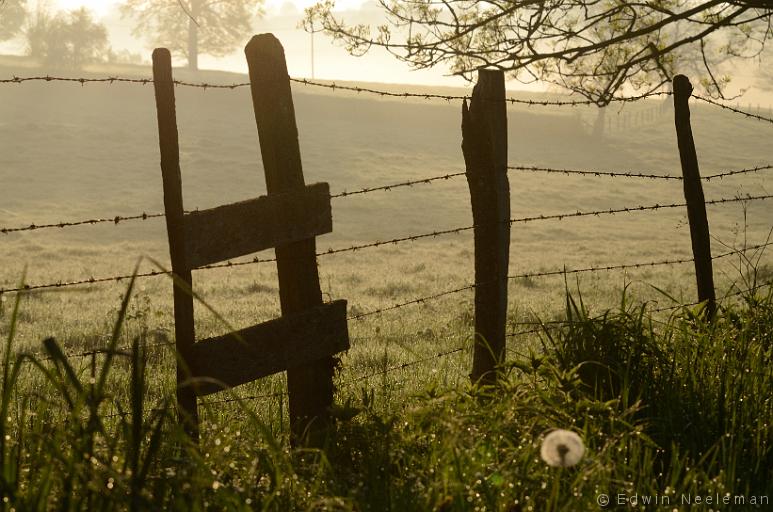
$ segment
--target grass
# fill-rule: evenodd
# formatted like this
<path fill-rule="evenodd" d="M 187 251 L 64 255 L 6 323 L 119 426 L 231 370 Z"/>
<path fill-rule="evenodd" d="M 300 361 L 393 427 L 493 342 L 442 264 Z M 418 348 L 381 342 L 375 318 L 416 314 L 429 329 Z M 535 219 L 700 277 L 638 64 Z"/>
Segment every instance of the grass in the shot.
<path fill-rule="evenodd" d="M 276 405 L 242 401 L 204 407 L 200 450 L 188 443 L 172 413 L 172 390 L 158 391 L 158 373 L 172 374 L 173 360 L 152 356 L 144 346 L 150 336 L 147 319 L 134 311 L 133 280 L 124 294 L 104 354 L 89 365 L 65 355 L 57 340 L 44 339 L 44 356 L 15 352 L 13 343 L 24 294 L 20 294 L 4 318 L 8 334 L 4 348 L 0 434 L 0 486 L 6 510 L 415 510 L 570 511 L 595 509 L 599 493 L 669 497 L 680 511 L 682 496 L 736 495 L 759 500 L 773 492 L 773 409 L 769 396 L 773 385 L 773 293 L 769 286 L 724 305 L 713 322 L 706 322 L 699 308 L 683 308 L 662 320 L 624 292 L 618 307 L 592 316 L 580 295 L 567 294 L 564 326 L 546 328 L 531 352 L 507 360 L 498 389 L 478 389 L 451 377 L 453 367 L 441 368 L 434 378 L 409 391 L 402 389 L 387 360 L 372 362 L 384 369 L 380 381 L 350 387 L 339 379 L 337 422 L 323 450 L 289 449 L 281 393 L 278 417 Z M 549 468 L 539 457 L 541 438 L 553 428 L 571 429 L 582 436 L 588 452 L 577 466 L 563 469 Z"/>
<path fill-rule="evenodd" d="M 128 294 L 125 282 L 0 297 L 0 333 L 4 338 L 1 437 L 2 509 L 7 510 L 423 510 L 568 511 L 595 510 L 598 493 L 655 493 L 672 497 L 670 509 L 687 510 L 675 497 L 681 492 L 771 494 L 770 293 L 728 297 L 717 321 L 707 325 L 696 310 L 680 309 L 671 317 L 652 310 L 693 301 L 693 270 L 689 264 L 580 275 L 570 296 L 562 275 L 511 280 L 509 331 L 522 331 L 521 322 L 571 320 L 567 324 L 513 337 L 502 386 L 493 396 L 469 387 L 473 298 L 468 291 L 349 322 L 352 344 L 336 378 L 339 421 L 324 452 L 288 449 L 286 382 L 280 374 L 201 401 L 202 443 L 198 451 L 187 445 L 172 412 L 175 357 L 165 345 L 173 338 L 171 284 L 164 278 L 136 280 Z M 10 226 L 162 211 L 155 114 L 150 88 L 44 83 L 0 88 L 0 166 L 4 169 L 0 224 Z M 458 104 L 390 101 L 298 87 L 293 89 L 307 182 L 328 181 L 334 192 L 462 171 Z M 645 102 L 606 112 L 613 121 L 603 135 L 588 133 L 597 110 L 508 107 L 511 164 L 676 174 L 680 171 L 669 108 L 662 108 L 643 125 L 623 129 L 615 120 L 658 104 Z M 264 191 L 249 91 L 176 90 L 186 206 L 204 208 L 256 196 Z M 689 257 L 690 244 L 685 211 L 672 211 L 522 224 L 512 228 L 510 274 Z M 324 297 L 348 299 L 351 316 L 467 285 L 473 280 L 472 237 L 465 234 L 318 258 Z M 13 287 L 25 266 L 30 284 L 128 273 L 140 255 L 169 264 L 164 221 L 158 220 L 3 235 L 1 286 Z M 334 200 L 335 232 L 317 240 L 319 250 L 471 224 L 467 184 L 462 179 Z M 682 201 L 681 184 L 510 173 L 513 217 Z M 194 273 L 194 291 L 236 329 L 273 318 L 281 312 L 273 263 Z M 693 107 L 693 128 L 703 173 L 766 164 L 773 156 L 765 127 L 707 107 Z M 714 254 L 766 242 L 770 231 L 770 204 L 761 202 L 709 207 Z M 771 280 L 770 252 L 716 260 L 716 288 L 734 293 Z M 548 468 L 538 457 L 542 437 L 553 428 L 572 429 L 586 440 L 586 457 L 574 468 Z M 772 174 L 763 172 L 705 183 L 707 199 L 765 193 Z M 219 316 L 197 306 L 196 331 L 200 339 L 228 331 Z M 194 81 L 244 81 L 244 77 L 221 74 L 184 75 L 178 78 Z M 2 61 L 0 76 L 39 74 L 19 63 Z M 147 68 L 89 70 L 96 76 L 118 73 L 148 76 Z M 111 352 L 92 358 L 78 355 L 93 349 Z"/>

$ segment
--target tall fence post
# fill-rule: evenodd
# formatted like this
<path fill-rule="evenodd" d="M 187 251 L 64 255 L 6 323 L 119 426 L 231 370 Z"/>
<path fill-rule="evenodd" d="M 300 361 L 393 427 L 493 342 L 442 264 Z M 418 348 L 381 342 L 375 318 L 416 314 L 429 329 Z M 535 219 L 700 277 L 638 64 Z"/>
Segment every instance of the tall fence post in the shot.
<path fill-rule="evenodd" d="M 167 230 L 169 239 L 172 270 L 175 276 L 173 289 L 175 324 L 175 343 L 178 356 L 177 369 L 177 377 L 178 387 L 176 392 L 178 415 L 187 433 L 194 441 L 198 440 L 198 419 L 196 391 L 192 385 L 179 385 L 190 380 L 191 376 L 187 363 L 195 342 L 193 297 L 191 291 L 192 280 L 191 269 L 187 262 L 184 247 L 184 214 L 179 156 L 178 132 L 176 118 L 175 95 L 170 52 L 163 47 L 153 51 L 153 71 L 159 133 L 159 140 Z"/>
<path fill-rule="evenodd" d="M 709 227 L 697 156 L 690 121 L 689 101 L 693 88 L 688 78 L 683 75 L 676 75 L 673 81 L 673 89 L 675 117 L 675 123 L 683 177 L 684 196 L 686 200 L 696 275 L 699 301 L 706 302 L 707 318 L 712 319 L 716 309 L 716 299 L 714 286 Z"/>
<path fill-rule="evenodd" d="M 283 47 L 272 34 L 262 34 L 253 37 L 245 49 L 251 83 L 252 96 L 268 193 L 273 194 L 303 190 L 304 185 L 296 121 L 289 77 Z M 291 432 L 296 443 L 304 439 L 314 446 L 330 420 L 329 410 L 333 402 L 334 387 L 333 383 L 334 359 L 330 356 L 308 364 L 288 369 L 287 374 Z M 282 315 L 287 315 L 323 305 L 316 256 L 316 240 L 311 238 L 276 247 L 276 254 Z"/>
<path fill-rule="evenodd" d="M 504 360 L 506 345 L 505 338 L 508 299 L 507 295 L 510 231 L 510 195 L 507 173 L 507 119 L 504 72 L 496 70 L 480 70 L 469 106 L 465 100 L 462 111 L 462 146 L 466 167 L 466 175 L 470 191 L 474 223 L 475 267 L 475 340 L 471 379 L 475 384 L 492 385 L 496 383 L 497 376 L 496 367 Z"/>

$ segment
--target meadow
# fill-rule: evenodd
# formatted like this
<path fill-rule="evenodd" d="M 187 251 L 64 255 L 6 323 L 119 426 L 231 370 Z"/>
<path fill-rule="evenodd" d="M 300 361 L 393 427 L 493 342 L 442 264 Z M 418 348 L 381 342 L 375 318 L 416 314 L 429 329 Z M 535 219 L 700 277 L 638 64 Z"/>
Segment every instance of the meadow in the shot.
<path fill-rule="evenodd" d="M 653 310 L 696 301 L 692 263 L 616 271 L 512 279 L 509 316 L 512 335 L 505 384 L 493 397 L 469 386 L 473 308 L 471 290 L 349 321 L 353 347 L 342 358 L 336 381 L 339 423 L 326 451 L 289 450 L 283 376 L 279 375 L 204 400 L 201 451 L 185 445 L 169 405 L 174 389 L 174 354 L 165 346 L 172 334 L 171 281 L 163 276 L 124 281 L 1 296 L 4 374 L 0 449 L 4 510 L 88 509 L 339 510 L 594 510 L 599 494 L 672 495 L 671 509 L 686 510 L 676 495 L 770 495 L 773 478 L 773 412 L 770 368 L 773 304 L 769 288 L 737 293 L 772 281 L 773 258 L 761 248 L 715 260 L 716 288 L 725 308 L 710 326 L 690 307 L 658 312 Z M 0 86 L 0 226 L 5 227 L 164 211 L 152 86 L 33 82 Z M 306 182 L 327 181 L 333 193 L 463 171 L 460 102 L 390 99 L 296 85 L 293 89 Z M 605 108 L 605 130 L 594 130 L 596 107 L 509 107 L 509 161 L 513 165 L 680 175 L 672 109 L 667 98 Z M 685 210 L 669 210 L 518 223 L 512 227 L 510 274 L 521 274 L 692 257 Z M 206 208 L 263 194 L 265 189 L 249 88 L 227 90 L 176 88 L 185 208 Z M 2 234 L 0 287 L 84 279 L 146 271 L 169 262 L 163 218 Z M 354 316 L 473 283 L 472 236 L 465 233 L 318 257 L 324 297 L 346 299 Z M 463 177 L 333 200 L 334 232 L 317 240 L 319 251 L 470 225 L 468 186 Z M 684 201 L 680 181 L 510 172 L 513 218 Z M 773 163 L 770 126 L 697 103 L 691 116 L 703 175 Z M 261 263 L 194 273 L 194 290 L 234 328 L 251 325 L 280 315 L 274 264 Z M 771 228 L 771 200 L 708 206 L 713 255 L 767 243 Z M 550 469 L 538 458 L 540 438 L 553 427 L 581 432 L 587 446 L 587 457 L 576 468 Z M 771 170 L 705 182 L 707 200 L 771 193 Z M 228 330 L 218 318 L 198 306 L 196 329 L 201 338 Z M 215 83 L 244 82 L 243 76 L 210 72 L 191 77 L 180 71 L 178 78 Z M 3 60 L 0 77 L 36 75 L 36 71 Z M 615 118 L 656 110 L 658 115 L 621 129 Z M 149 69 L 92 69 L 93 76 L 149 74 Z M 122 356 L 79 357 L 79 352 L 121 346 Z M 16 366 L 14 357 L 25 352 L 55 360 Z M 528 328 L 521 323 L 572 319 L 560 327 Z"/>

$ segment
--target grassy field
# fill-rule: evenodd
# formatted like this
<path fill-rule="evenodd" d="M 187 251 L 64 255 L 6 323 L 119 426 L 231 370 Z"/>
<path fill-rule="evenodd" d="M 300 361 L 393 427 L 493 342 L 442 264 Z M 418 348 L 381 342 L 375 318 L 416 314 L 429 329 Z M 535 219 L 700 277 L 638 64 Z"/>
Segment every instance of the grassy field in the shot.
<path fill-rule="evenodd" d="M 360 414 L 342 422 L 327 454 L 288 451 L 284 378 L 278 375 L 234 390 L 235 395 L 262 398 L 205 406 L 202 452 L 174 449 L 179 433 L 165 408 L 174 388 L 174 356 L 165 348 L 147 348 L 144 385 L 139 385 L 142 366 L 123 356 L 113 360 L 104 387 L 94 390 L 90 358 L 72 358 L 73 375 L 26 363 L 15 385 L 4 383 L 6 440 L 1 448 L 5 510 L 166 507 L 179 509 L 484 510 L 593 510 L 598 493 L 770 494 L 773 462 L 770 358 L 773 327 L 770 295 L 730 296 L 720 322 L 707 327 L 684 312 L 638 316 L 638 303 L 653 309 L 696 300 L 691 263 L 634 270 L 516 279 L 510 282 L 510 331 L 524 330 L 519 322 L 562 319 L 572 310 L 578 321 L 562 329 L 510 337 L 513 365 L 502 393 L 494 401 L 469 390 L 472 291 L 351 321 L 352 349 L 343 356 L 337 383 L 343 418 L 356 408 Z M 153 91 L 148 85 L 37 83 L 0 86 L 0 227 L 163 211 Z M 306 182 L 327 181 L 333 193 L 462 171 L 460 103 L 394 100 L 294 85 L 294 96 Z M 515 165 L 680 174 L 671 106 L 650 100 L 606 109 L 603 133 L 593 130 L 598 110 L 588 107 L 509 107 L 509 162 Z M 138 279 L 122 314 L 127 281 L 24 294 L 14 315 L 15 294 L 2 294 L 2 333 L 13 341 L 3 352 L 10 371 L 13 353 L 42 351 L 41 339 L 52 336 L 66 354 L 140 340 L 151 345 L 171 338 L 171 282 L 165 277 Z M 512 231 L 511 275 L 690 257 L 689 229 L 682 208 L 659 211 L 514 224 Z M 249 90 L 176 89 L 186 209 L 205 208 L 260 195 L 265 189 Z M 468 233 L 319 257 L 321 282 L 326 298 L 346 298 L 354 315 L 464 286 L 473 280 L 472 238 Z M 1 287 L 63 281 L 130 273 L 140 258 L 140 271 L 154 269 L 147 257 L 169 264 L 163 219 L 3 234 Z M 468 186 L 463 178 L 333 200 L 334 232 L 317 240 L 321 250 L 470 225 Z M 551 175 L 513 171 L 510 176 L 513 217 L 682 202 L 681 182 Z M 773 163 L 769 126 L 698 104 L 691 115 L 702 172 L 706 174 Z M 275 267 L 268 263 L 194 273 L 194 290 L 235 328 L 261 322 L 279 315 Z M 709 206 L 714 255 L 767 242 L 772 225 L 773 201 Z M 751 251 L 715 261 L 717 287 L 721 296 L 772 280 L 770 252 Z M 576 469 L 550 469 L 538 458 L 540 438 L 551 428 L 568 428 L 584 435 L 589 455 Z M 769 193 L 773 172 L 765 171 L 705 183 L 707 200 Z M 227 327 L 201 307 L 197 308 L 198 337 L 223 333 Z M 219 83 L 244 82 L 244 77 L 222 73 L 180 74 L 178 78 Z M 658 116 L 623 130 L 617 118 L 657 108 Z M 148 77 L 148 69 L 90 69 L 94 76 L 130 73 Z M 585 361 L 598 361 L 621 381 L 611 387 L 609 373 L 583 371 Z M 0 77 L 38 73 L 4 61 Z M 142 402 L 145 407 L 142 425 L 121 414 Z M 567 290 L 584 304 L 577 312 L 567 305 Z M 122 333 L 111 335 L 119 318 Z M 104 359 L 94 361 L 99 376 Z"/>

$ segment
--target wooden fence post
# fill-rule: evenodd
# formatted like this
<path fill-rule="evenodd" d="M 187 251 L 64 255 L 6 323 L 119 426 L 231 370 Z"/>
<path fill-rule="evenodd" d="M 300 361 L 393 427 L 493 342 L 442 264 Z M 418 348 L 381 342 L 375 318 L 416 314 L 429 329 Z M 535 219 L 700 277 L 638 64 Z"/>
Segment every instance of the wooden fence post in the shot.
<path fill-rule="evenodd" d="M 245 49 L 251 83 L 252 96 L 268 193 L 272 194 L 302 190 L 304 186 L 297 128 L 288 72 L 282 45 L 271 33 L 253 36 Z M 320 444 L 315 440 L 330 422 L 329 409 L 333 402 L 334 358 L 330 356 L 305 365 L 288 369 L 287 373 L 291 432 L 295 443 L 305 439 L 311 444 Z M 316 240 L 312 238 L 276 247 L 276 253 L 282 315 L 286 315 L 316 307 L 323 303 L 316 258 Z"/>
<path fill-rule="evenodd" d="M 475 340 L 471 379 L 475 384 L 494 385 L 497 379 L 496 366 L 504 361 L 506 345 L 505 336 L 508 299 L 507 295 L 510 233 L 510 195 L 507 171 L 507 119 L 504 72 L 496 70 L 480 70 L 469 108 L 465 99 L 462 111 L 462 148 L 466 165 L 466 175 L 470 191 L 474 223 L 475 265 Z"/>
<path fill-rule="evenodd" d="M 177 370 L 177 406 L 179 419 L 188 434 L 194 441 L 198 440 L 198 418 L 196 393 L 193 387 L 179 384 L 190 380 L 190 372 L 186 365 L 195 341 L 193 297 L 191 291 L 192 280 L 191 269 L 186 260 L 183 218 L 184 214 L 179 157 L 178 133 L 176 120 L 175 95 L 170 52 L 163 47 L 153 51 L 153 65 L 154 85 L 156 100 L 162 175 L 167 228 L 173 274 L 175 275 L 173 295 L 174 299 L 175 329 L 175 340 L 178 357 Z"/>
<path fill-rule="evenodd" d="M 689 101 L 693 88 L 688 78 L 683 75 L 676 75 L 673 81 L 675 123 L 683 177 L 684 196 L 686 200 L 696 274 L 699 301 L 706 302 L 706 312 L 709 319 L 713 317 L 716 307 L 709 228 L 697 156 L 690 121 Z"/>

